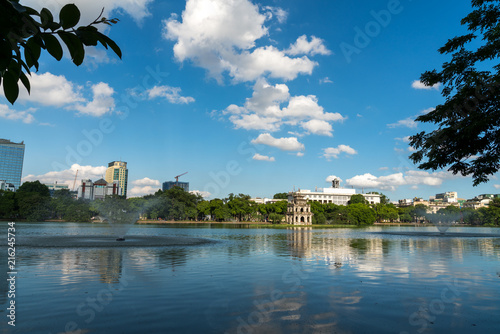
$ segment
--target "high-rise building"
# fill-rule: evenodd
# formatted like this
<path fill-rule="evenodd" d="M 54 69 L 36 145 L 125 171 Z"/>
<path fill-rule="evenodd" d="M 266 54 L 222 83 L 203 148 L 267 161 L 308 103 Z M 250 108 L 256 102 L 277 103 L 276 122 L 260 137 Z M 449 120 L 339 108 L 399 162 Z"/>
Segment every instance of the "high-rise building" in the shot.
<path fill-rule="evenodd" d="M 105 181 L 109 183 L 113 183 L 114 181 L 118 181 L 119 185 L 122 190 L 122 195 L 126 196 L 127 194 L 128 171 L 127 167 L 127 163 L 122 161 L 114 161 L 109 163 L 107 168 L 105 177 Z"/>
<path fill-rule="evenodd" d="M 12 183 L 17 191 L 21 184 L 22 171 L 24 156 L 25 147 L 24 142 L 18 143 L 14 143 L 8 140 L 4 139 L 0 139 L 0 180 L 3 180 L 7 183 Z"/>
<path fill-rule="evenodd" d="M 162 190 L 165 191 L 170 189 L 176 186 L 182 188 L 184 191 L 189 192 L 189 182 L 184 182 L 166 181 L 168 182 L 164 182 L 162 186 Z"/>

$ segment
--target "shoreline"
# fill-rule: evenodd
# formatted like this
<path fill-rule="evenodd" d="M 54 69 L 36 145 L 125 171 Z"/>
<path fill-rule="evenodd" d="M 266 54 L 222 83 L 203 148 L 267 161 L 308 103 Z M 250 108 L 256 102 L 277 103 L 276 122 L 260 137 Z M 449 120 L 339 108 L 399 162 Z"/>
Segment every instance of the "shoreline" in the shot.
<path fill-rule="evenodd" d="M 360 228 L 372 226 L 395 226 L 418 227 L 431 227 L 434 225 L 430 223 L 407 223 L 403 222 L 385 223 L 387 222 L 379 223 L 375 222 L 374 224 L 368 225 L 331 224 L 294 225 L 288 224 L 273 224 L 269 222 L 242 222 L 226 221 L 222 222 L 206 221 L 195 221 L 151 220 L 138 220 L 133 224 L 144 225 L 152 224 L 163 225 L 211 225 L 244 225 L 248 228 L 283 228 L 298 227 L 305 228 L 303 227 L 318 228 Z M 43 222 L 68 223 L 85 223 L 98 224 L 102 222 L 98 221 L 93 221 L 81 222 L 69 221 L 55 219 L 43 220 Z M 470 225 L 468 224 L 459 224 L 452 227 L 500 227 L 500 226 Z M 29 222 L 23 219 L 18 220 L 0 219 L 0 222 Z"/>

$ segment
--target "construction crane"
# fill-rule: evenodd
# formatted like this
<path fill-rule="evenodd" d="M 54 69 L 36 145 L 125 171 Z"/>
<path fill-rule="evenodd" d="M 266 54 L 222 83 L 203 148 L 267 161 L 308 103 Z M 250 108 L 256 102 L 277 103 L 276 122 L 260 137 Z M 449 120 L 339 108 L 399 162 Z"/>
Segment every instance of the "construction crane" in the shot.
<path fill-rule="evenodd" d="M 73 185 L 72 190 L 73 192 L 75 189 L 76 181 L 77 179 L 78 171 L 77 169 L 75 176 Z"/>
<path fill-rule="evenodd" d="M 185 173 L 175 176 L 176 181 L 175 185 L 178 186 L 178 179 L 179 177 L 184 175 L 188 173 L 189 172 L 185 172 Z"/>

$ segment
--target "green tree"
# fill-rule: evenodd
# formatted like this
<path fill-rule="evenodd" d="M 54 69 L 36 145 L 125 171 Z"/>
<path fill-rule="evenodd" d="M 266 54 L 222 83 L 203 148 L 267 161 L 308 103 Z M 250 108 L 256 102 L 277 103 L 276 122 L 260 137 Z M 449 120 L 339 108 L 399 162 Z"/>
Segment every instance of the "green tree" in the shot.
<path fill-rule="evenodd" d="M 432 70 L 422 74 L 421 81 L 428 86 L 443 84 L 442 94 L 446 101 L 427 114 L 417 117 L 416 121 L 424 123 L 435 123 L 438 129 L 428 132 L 421 132 L 411 137 L 410 145 L 417 150 L 409 157 L 413 162 L 420 163 L 419 169 L 432 170 L 446 168 L 455 174 L 472 175 L 474 186 L 487 181 L 489 176 L 497 172 L 500 167 L 500 65 L 497 60 L 500 55 L 500 1 L 486 0 L 472 0 L 473 11 L 462 20 L 461 24 L 467 26 L 468 33 L 451 39 L 438 51 L 442 54 L 451 55 L 451 60 L 443 63 L 441 71 Z"/>
<path fill-rule="evenodd" d="M 359 203 L 354 203 L 356 204 L 351 204 L 347 206 L 348 211 L 349 215 L 349 220 L 351 224 L 358 225 L 370 225 L 374 223 L 376 219 L 376 215 L 374 210 L 365 204 Z"/>
<path fill-rule="evenodd" d="M 269 219 L 272 223 L 273 224 L 280 224 L 283 220 L 284 216 L 276 213 L 272 213 L 270 214 L 269 215 Z"/>
<path fill-rule="evenodd" d="M 428 210 L 428 206 L 427 206 L 423 204 L 418 204 L 413 207 L 412 208 L 409 213 L 413 216 L 421 217 L 425 216 Z"/>
<path fill-rule="evenodd" d="M 52 211 L 50 193 L 48 187 L 42 184 L 38 180 L 31 182 L 24 182 L 19 188 L 16 193 L 16 197 L 19 208 L 19 215 L 24 218 L 31 221 L 41 221 L 49 218 Z"/>
<path fill-rule="evenodd" d="M 16 199 L 15 194 L 14 192 L 0 190 L 0 218 L 14 218 L 17 213 L 18 208 L 17 207 L 17 203 Z"/>
<path fill-rule="evenodd" d="M 398 219 L 398 217 L 399 217 L 397 208 L 392 204 L 377 204 L 373 207 L 376 213 L 376 220 L 379 222 L 388 221 L 392 222 Z"/>
<path fill-rule="evenodd" d="M 348 202 L 349 206 L 351 204 L 359 204 L 357 203 L 367 204 L 367 202 L 365 198 L 362 194 L 355 194 L 354 196 L 353 194 Z"/>
<path fill-rule="evenodd" d="M 99 43 L 106 48 L 110 47 L 121 59 L 121 50 L 110 38 L 99 32 L 96 26 L 100 24 L 105 24 L 109 25 L 117 23 L 118 19 L 107 19 L 100 16 L 93 22 L 86 26 L 76 27 L 80 19 L 80 10 L 73 4 L 67 4 L 59 11 L 59 22 L 55 22 L 52 13 L 45 7 L 39 12 L 32 8 L 20 4 L 18 0 L 1 0 L 0 5 L 0 81 L 3 85 L 4 92 L 8 101 L 13 104 L 17 99 L 19 92 L 19 79 L 30 93 L 30 85 L 28 77 L 33 66 L 38 72 L 41 50 L 45 50 L 57 60 L 61 60 L 63 55 L 63 49 L 57 37 L 61 39 L 68 49 L 73 63 L 78 66 L 83 62 L 85 55 L 85 46 L 95 46 Z"/>
<path fill-rule="evenodd" d="M 257 207 L 250 200 L 251 196 L 242 194 L 236 195 L 231 193 L 226 201 L 230 212 L 234 219 L 237 219 L 238 221 L 249 220 L 251 215 L 255 211 Z"/>
<path fill-rule="evenodd" d="M 446 207 L 438 210 L 437 212 L 438 214 L 453 215 L 459 215 L 461 212 L 460 208 L 457 208 L 459 207 L 452 205 L 450 205 Z"/>
<path fill-rule="evenodd" d="M 273 199 L 280 199 L 287 200 L 288 198 L 288 194 L 284 192 L 282 193 L 278 193 L 274 194 Z"/>
<path fill-rule="evenodd" d="M 30 182 L 25 182 L 21 185 L 17 191 L 17 194 L 22 193 L 27 193 L 34 192 L 39 194 L 43 197 L 50 197 L 50 192 L 47 186 L 41 183 L 37 180 L 36 181 Z"/>

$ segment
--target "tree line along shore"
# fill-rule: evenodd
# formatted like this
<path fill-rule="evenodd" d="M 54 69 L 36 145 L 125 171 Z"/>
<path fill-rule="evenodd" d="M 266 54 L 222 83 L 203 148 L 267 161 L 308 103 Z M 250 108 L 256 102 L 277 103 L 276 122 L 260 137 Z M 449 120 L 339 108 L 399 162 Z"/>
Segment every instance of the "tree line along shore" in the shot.
<path fill-rule="evenodd" d="M 142 212 L 139 222 L 153 222 L 157 223 L 168 222 L 209 222 L 254 224 L 258 223 L 281 224 L 284 220 L 288 205 L 286 193 L 278 193 L 273 196 L 280 201 L 264 204 L 252 202 L 249 195 L 241 194 L 229 194 L 227 198 L 206 200 L 199 195 L 186 192 L 181 188 L 175 187 L 165 191 L 158 190 L 155 194 L 120 200 L 131 210 Z M 100 215 L 100 204 L 112 199 L 91 201 L 80 199 L 74 199 L 70 191 L 66 189 L 55 191 L 51 197 L 48 187 L 37 181 L 23 183 L 16 192 L 0 191 L 0 219 L 19 221 L 57 221 L 90 222 Z M 415 206 L 400 208 L 391 203 L 383 194 L 381 204 L 369 205 L 361 195 L 354 195 L 346 206 L 327 203 L 310 202 L 313 215 L 312 225 L 364 226 L 379 223 L 408 223 L 425 222 L 427 207 L 421 204 Z M 462 209 L 452 206 L 439 210 L 437 214 L 455 216 L 461 224 L 489 226 L 500 226 L 500 199 L 495 199 L 489 206 L 475 210 L 470 208 Z"/>

